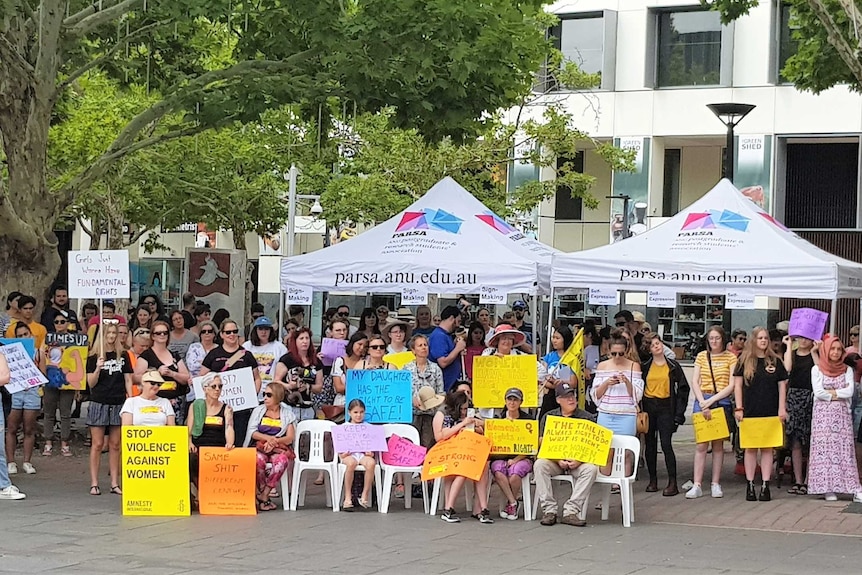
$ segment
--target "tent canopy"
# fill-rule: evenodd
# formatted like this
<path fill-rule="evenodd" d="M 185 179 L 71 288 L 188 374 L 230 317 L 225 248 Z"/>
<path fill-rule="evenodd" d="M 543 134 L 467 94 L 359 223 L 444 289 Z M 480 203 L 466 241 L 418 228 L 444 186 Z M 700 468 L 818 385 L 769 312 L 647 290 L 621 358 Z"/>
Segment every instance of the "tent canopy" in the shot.
<path fill-rule="evenodd" d="M 405 288 L 416 288 L 432 293 L 455 293 L 478 294 L 485 290 L 495 290 L 499 293 L 549 293 L 551 259 L 556 250 L 528 238 L 491 211 L 451 178 L 445 177 L 408 208 L 394 217 L 349 240 L 318 251 L 281 260 L 281 288 L 286 291 L 291 287 L 309 287 L 317 291 L 403 292 Z"/>
<path fill-rule="evenodd" d="M 635 237 L 587 251 L 558 255 L 553 258 L 552 283 L 553 287 L 602 287 L 633 291 L 663 288 L 707 294 L 723 294 L 741 292 L 762 296 L 828 299 L 862 297 L 862 265 L 833 255 L 807 242 L 781 224 L 743 195 L 728 180 L 723 179 L 708 193 L 689 207 L 655 228 Z"/>

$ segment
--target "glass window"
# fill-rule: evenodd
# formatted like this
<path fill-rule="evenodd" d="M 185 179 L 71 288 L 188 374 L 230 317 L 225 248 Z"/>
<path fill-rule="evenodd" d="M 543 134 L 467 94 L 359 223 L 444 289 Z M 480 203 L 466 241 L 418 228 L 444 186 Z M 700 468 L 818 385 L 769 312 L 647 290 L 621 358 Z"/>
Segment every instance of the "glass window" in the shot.
<path fill-rule="evenodd" d="M 658 34 L 658 83 L 659 87 L 674 86 L 720 85 L 721 42 L 722 32 L 719 12 L 713 11 L 694 11 L 672 12 L 659 12 Z"/>
<path fill-rule="evenodd" d="M 591 17 L 565 18 L 552 31 L 557 46 L 562 53 L 565 60 L 575 62 L 583 72 L 601 74 L 603 65 L 603 40 L 604 30 L 603 17 Z"/>
<path fill-rule="evenodd" d="M 583 220 L 583 203 L 582 198 L 572 196 L 571 189 L 567 186 L 557 184 L 555 196 L 555 221 L 578 220 Z M 557 159 L 557 169 L 567 162 L 571 162 L 573 170 L 580 173 L 584 172 L 584 151 L 579 151 L 575 156 L 570 158 L 562 157 Z"/>
<path fill-rule="evenodd" d="M 779 15 L 780 21 L 779 36 L 778 59 L 779 82 L 784 83 L 790 83 L 784 75 L 782 71 L 790 57 L 796 54 L 798 47 L 798 42 L 792 37 L 791 8 L 788 3 L 782 2 L 779 6 Z"/>

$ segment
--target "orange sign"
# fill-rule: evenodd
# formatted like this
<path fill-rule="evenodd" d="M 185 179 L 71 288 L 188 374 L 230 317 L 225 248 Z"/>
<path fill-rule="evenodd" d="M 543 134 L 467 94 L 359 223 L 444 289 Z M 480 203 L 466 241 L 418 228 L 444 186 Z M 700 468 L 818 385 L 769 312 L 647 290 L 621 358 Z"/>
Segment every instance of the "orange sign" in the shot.
<path fill-rule="evenodd" d="M 486 469 L 492 445 L 491 440 L 484 436 L 468 430 L 464 430 L 451 438 L 436 444 L 426 454 L 422 470 L 421 479 L 425 481 L 448 476 L 462 476 L 477 482 Z"/>
<path fill-rule="evenodd" d="M 224 448 L 203 447 L 199 453 L 199 502 L 201 515 L 256 515 L 256 450 L 252 448 L 236 448 L 229 451 Z"/>

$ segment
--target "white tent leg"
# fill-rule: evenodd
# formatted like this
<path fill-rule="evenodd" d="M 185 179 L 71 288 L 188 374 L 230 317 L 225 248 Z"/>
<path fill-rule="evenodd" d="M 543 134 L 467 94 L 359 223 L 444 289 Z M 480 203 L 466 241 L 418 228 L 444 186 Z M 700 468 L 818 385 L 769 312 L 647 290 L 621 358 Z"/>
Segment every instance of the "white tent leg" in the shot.
<path fill-rule="evenodd" d="M 532 343 L 533 353 L 540 357 L 541 355 L 539 351 L 539 343 L 537 337 L 538 330 L 537 329 L 537 324 L 539 320 L 537 312 L 537 305 L 538 293 L 531 298 L 530 310 L 532 322 Z"/>
<path fill-rule="evenodd" d="M 837 298 L 833 298 L 831 302 L 831 308 L 829 322 L 830 320 L 830 325 L 829 332 L 832 334 L 836 334 L 837 316 L 837 305 L 838 301 Z"/>
<path fill-rule="evenodd" d="M 551 349 L 551 339 L 553 327 L 554 311 L 554 287 L 555 286 L 551 285 L 550 294 L 550 301 L 548 318 L 547 331 L 546 346 L 549 353 Z"/>

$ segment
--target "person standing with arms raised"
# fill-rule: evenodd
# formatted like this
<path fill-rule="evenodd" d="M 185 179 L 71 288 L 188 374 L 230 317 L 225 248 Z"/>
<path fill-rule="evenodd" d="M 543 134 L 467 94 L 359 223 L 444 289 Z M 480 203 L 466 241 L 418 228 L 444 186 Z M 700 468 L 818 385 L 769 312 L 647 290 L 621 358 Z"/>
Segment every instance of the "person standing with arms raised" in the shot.
<path fill-rule="evenodd" d="M 439 324 L 429 337 L 429 359 L 437 363 L 442 370 L 445 388 L 447 393 L 462 376 L 462 368 L 461 355 L 466 348 L 466 341 L 462 338 L 453 339 L 453 334 L 460 325 L 461 321 L 460 310 L 455 306 L 447 306 L 440 314 L 441 320 Z"/>

